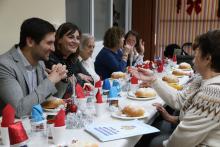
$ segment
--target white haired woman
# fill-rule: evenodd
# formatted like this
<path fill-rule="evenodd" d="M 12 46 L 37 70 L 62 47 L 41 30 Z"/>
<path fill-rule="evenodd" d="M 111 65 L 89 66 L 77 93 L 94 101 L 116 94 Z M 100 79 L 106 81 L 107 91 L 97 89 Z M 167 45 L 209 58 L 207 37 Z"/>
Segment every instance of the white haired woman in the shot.
<path fill-rule="evenodd" d="M 78 57 L 81 62 L 83 66 L 92 77 L 94 81 L 94 83 L 100 80 L 100 79 L 99 75 L 95 72 L 94 65 L 94 61 L 93 63 L 92 57 L 91 59 L 94 50 L 95 44 L 95 39 L 92 35 L 88 34 L 82 34 L 80 43 L 79 52 L 79 57 Z"/>

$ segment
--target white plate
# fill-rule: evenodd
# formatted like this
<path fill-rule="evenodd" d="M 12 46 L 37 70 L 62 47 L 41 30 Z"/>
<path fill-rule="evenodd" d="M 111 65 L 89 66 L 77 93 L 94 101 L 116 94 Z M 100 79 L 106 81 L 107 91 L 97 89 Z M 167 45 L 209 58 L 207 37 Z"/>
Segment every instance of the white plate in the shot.
<path fill-rule="evenodd" d="M 147 117 L 147 113 L 145 112 L 143 116 L 137 117 L 129 117 L 123 114 L 120 113 L 122 112 L 113 112 L 111 115 L 112 117 L 126 120 L 138 119 L 142 119 Z"/>
<path fill-rule="evenodd" d="M 144 100 L 149 100 L 157 98 L 155 97 L 157 96 L 153 97 L 136 97 L 134 93 L 132 92 L 128 92 L 127 94 L 127 98 L 135 100 L 141 100 L 139 101 Z"/>

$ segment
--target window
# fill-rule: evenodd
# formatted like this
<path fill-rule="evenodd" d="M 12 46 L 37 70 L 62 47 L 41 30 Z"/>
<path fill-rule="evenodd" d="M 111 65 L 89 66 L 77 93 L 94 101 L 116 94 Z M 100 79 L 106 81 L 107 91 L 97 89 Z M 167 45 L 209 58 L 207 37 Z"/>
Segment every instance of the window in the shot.
<path fill-rule="evenodd" d="M 90 11 L 91 11 L 90 7 L 91 3 L 91 0 L 66 0 L 66 20 L 67 22 L 71 22 L 75 24 L 80 28 L 83 33 L 91 33 L 90 24 L 91 20 Z"/>
<path fill-rule="evenodd" d="M 119 27 L 120 27 L 124 28 L 126 32 L 127 31 L 131 28 L 131 4 L 132 0 L 66 0 L 66 20 L 67 22 L 71 22 L 75 24 L 81 29 L 82 33 L 88 33 L 93 35 L 96 39 L 96 46 L 93 54 L 93 58 L 95 58 L 98 53 L 101 49 L 103 47 L 102 42 L 104 34 L 107 29 L 112 26 L 114 22 L 117 22 Z M 114 9 L 116 13 L 118 16 L 113 19 L 113 2 L 115 7 Z"/>
<path fill-rule="evenodd" d="M 112 13 L 111 8 L 112 8 L 111 4 L 111 0 L 94 0 L 94 29 L 95 35 L 94 33 L 96 40 L 102 40 L 103 37 L 105 32 L 112 24 L 112 15 L 111 15 Z"/>
<path fill-rule="evenodd" d="M 108 28 L 112 26 L 112 14 L 111 16 L 112 8 L 112 0 L 66 0 L 66 21 L 74 23 L 81 29 L 83 33 L 89 33 L 95 36 L 96 40 L 97 41 L 101 41 L 103 37 L 105 32 Z"/>

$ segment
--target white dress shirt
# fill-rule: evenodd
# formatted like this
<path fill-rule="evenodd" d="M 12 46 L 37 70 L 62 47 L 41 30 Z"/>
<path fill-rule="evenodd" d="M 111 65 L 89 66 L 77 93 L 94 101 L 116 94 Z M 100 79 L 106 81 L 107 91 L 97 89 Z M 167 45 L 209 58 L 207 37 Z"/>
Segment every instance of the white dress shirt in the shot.
<path fill-rule="evenodd" d="M 86 60 L 83 60 L 80 56 L 78 57 L 79 61 L 83 64 L 82 65 L 92 77 L 95 83 L 96 82 L 100 80 L 100 79 L 99 75 L 95 72 L 94 63 L 91 57 Z"/>
<path fill-rule="evenodd" d="M 28 84 L 30 92 L 32 92 L 37 86 L 37 78 L 36 71 L 36 67 L 32 66 L 28 61 L 21 51 L 19 47 L 18 49 L 18 52 L 21 56 L 23 62 L 26 69 L 26 70 L 28 77 Z"/>

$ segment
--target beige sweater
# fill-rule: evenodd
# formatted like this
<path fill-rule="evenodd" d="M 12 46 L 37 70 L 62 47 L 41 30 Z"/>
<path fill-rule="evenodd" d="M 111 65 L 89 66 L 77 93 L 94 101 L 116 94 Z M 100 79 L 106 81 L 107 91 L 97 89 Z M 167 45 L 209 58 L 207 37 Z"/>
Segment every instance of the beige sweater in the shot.
<path fill-rule="evenodd" d="M 180 121 L 181 121 L 173 133 L 165 143 L 164 145 L 167 147 L 179 147 L 177 146 L 186 147 L 193 147 L 197 146 L 200 147 L 204 146 L 219 147 L 220 145 L 220 85 L 220 76 L 215 77 L 207 80 L 204 80 L 199 76 L 192 81 L 192 84 L 183 91 L 179 92 L 174 89 L 170 87 L 161 80 L 157 80 L 151 85 L 157 92 L 164 101 L 170 106 L 175 109 L 180 110 Z"/>

